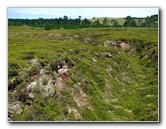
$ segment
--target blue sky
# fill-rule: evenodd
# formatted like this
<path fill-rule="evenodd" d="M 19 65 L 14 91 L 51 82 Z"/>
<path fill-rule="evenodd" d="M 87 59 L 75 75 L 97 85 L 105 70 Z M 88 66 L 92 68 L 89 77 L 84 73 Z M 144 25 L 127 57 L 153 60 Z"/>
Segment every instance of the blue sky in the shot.
<path fill-rule="evenodd" d="M 146 17 L 154 14 L 158 14 L 158 8 L 8 8 L 8 18 L 18 18 L 29 19 L 48 18 L 57 18 L 62 17 L 65 15 L 69 17 L 70 18 L 78 18 L 79 14 L 82 18 L 82 19 L 86 18 L 99 17 L 106 17 L 117 18 L 129 16 L 134 17 Z"/>

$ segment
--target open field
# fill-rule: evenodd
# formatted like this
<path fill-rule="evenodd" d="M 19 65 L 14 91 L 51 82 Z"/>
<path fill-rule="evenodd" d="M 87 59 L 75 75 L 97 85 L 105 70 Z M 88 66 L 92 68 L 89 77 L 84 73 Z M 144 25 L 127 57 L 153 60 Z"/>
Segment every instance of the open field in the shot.
<path fill-rule="evenodd" d="M 17 26 L 9 26 L 8 31 L 8 75 L 9 79 L 8 92 L 8 101 L 9 105 L 8 110 L 9 121 L 158 121 L 158 109 L 159 111 L 158 102 L 158 33 L 158 28 L 131 28 L 127 27 L 115 28 L 111 27 L 107 28 L 99 28 L 73 29 L 67 30 L 63 29 L 55 30 L 45 30 L 41 28 L 36 28 L 25 26 L 15 27 Z M 59 60 L 64 62 L 66 67 L 66 72 L 62 75 L 56 72 L 56 67 Z"/>

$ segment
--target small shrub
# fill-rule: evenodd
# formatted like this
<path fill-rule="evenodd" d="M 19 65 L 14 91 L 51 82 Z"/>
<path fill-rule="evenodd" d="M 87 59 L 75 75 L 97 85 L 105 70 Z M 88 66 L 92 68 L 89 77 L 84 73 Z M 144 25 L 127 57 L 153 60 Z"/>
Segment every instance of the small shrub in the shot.
<path fill-rule="evenodd" d="M 69 114 L 68 109 L 66 108 L 63 109 L 63 114 L 65 115 Z"/>
<path fill-rule="evenodd" d="M 18 74 L 18 69 L 20 68 L 18 64 L 15 62 L 9 62 L 8 67 L 8 76 L 10 77 L 19 75 Z"/>
<path fill-rule="evenodd" d="M 54 60 L 50 61 L 50 66 L 52 70 L 55 70 L 57 67 L 58 61 Z"/>
<path fill-rule="evenodd" d="M 70 114 L 69 112 L 68 119 L 72 121 L 75 120 L 76 120 L 74 112 L 71 112 Z"/>
<path fill-rule="evenodd" d="M 10 77 L 19 75 L 18 74 L 18 70 L 15 68 L 11 69 L 13 68 L 9 68 L 8 73 L 9 78 Z"/>
<path fill-rule="evenodd" d="M 42 85 L 46 85 L 48 83 L 48 79 L 46 78 L 45 77 L 42 81 Z"/>
<path fill-rule="evenodd" d="M 50 30 L 53 29 L 53 25 L 47 24 L 46 24 L 44 29 L 46 30 Z"/>
<path fill-rule="evenodd" d="M 22 59 L 25 60 L 33 59 L 34 57 L 34 52 L 24 52 L 23 55 Z"/>
<path fill-rule="evenodd" d="M 96 121 L 97 119 L 96 115 L 95 114 L 92 110 L 88 109 L 85 109 L 82 113 L 83 122 L 84 121 Z"/>

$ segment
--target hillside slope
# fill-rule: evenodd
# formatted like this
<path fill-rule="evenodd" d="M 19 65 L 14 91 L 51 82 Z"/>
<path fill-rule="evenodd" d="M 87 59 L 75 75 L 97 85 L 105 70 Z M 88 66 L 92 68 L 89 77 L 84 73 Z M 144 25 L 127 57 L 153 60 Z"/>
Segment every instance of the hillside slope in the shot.
<path fill-rule="evenodd" d="M 76 30 L 66 30 L 62 29 L 58 30 L 51 30 L 47 31 L 40 28 L 35 28 L 23 26 L 21 27 L 16 27 L 10 26 L 8 33 L 8 74 L 9 78 L 8 93 L 8 117 L 9 121 L 158 121 L 158 36 L 158 28 L 91 28 Z M 62 61 L 64 64 L 62 68 L 57 71 L 58 61 Z"/>
<path fill-rule="evenodd" d="M 110 21 L 114 20 L 118 22 L 118 26 L 119 25 L 123 26 L 126 20 L 125 18 L 116 18 L 104 17 L 100 17 L 98 18 L 94 18 L 89 20 L 92 22 L 92 23 L 98 20 L 99 20 L 100 24 L 103 24 L 103 20 L 106 18 L 108 22 L 108 25 L 112 26 L 114 24 Z M 139 26 L 138 21 L 139 21 L 139 17 L 138 19 L 132 19 L 135 20 L 135 21 L 137 25 L 138 26 Z M 144 18 L 142 18 L 141 21 L 141 23 L 145 23 L 146 19 Z"/>

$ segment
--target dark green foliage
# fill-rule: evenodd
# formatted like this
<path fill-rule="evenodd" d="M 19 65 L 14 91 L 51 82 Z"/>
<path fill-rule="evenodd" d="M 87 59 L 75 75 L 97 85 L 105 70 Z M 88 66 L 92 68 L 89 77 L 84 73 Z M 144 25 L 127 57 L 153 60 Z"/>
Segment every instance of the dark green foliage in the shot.
<path fill-rule="evenodd" d="M 45 25 L 45 30 L 50 30 L 54 27 L 52 25 L 48 24 Z"/>
<path fill-rule="evenodd" d="M 17 76 L 18 74 L 18 72 L 16 68 L 12 66 L 11 68 L 10 66 L 8 73 L 9 77 L 12 76 Z"/>
<path fill-rule="evenodd" d="M 8 70 L 8 75 L 9 77 L 13 76 L 17 76 L 18 74 L 19 65 L 15 62 L 10 63 L 9 61 L 8 67 L 9 71 Z"/>
<path fill-rule="evenodd" d="M 63 114 L 65 115 L 69 114 L 68 109 L 65 107 L 63 110 Z"/>
<path fill-rule="evenodd" d="M 116 27 L 118 26 L 118 22 L 115 20 L 111 20 L 111 22 L 113 25 L 111 26 Z"/>
<path fill-rule="evenodd" d="M 58 29 L 62 28 L 67 29 L 77 29 L 91 27 L 109 27 L 109 20 L 106 18 L 104 18 L 102 24 L 101 21 L 98 19 L 92 22 L 91 20 L 86 18 L 81 20 L 81 16 L 75 19 L 68 18 L 67 16 L 63 16 L 63 18 L 59 17 L 60 18 L 50 19 L 45 19 L 41 18 L 37 19 L 8 19 L 8 26 L 21 26 L 25 25 L 35 27 L 41 27 L 45 29 L 46 30 Z M 111 20 L 111 23 L 113 27 L 118 27 L 122 26 L 127 27 L 134 27 L 138 26 L 145 27 L 154 27 L 158 26 L 158 15 L 152 15 L 152 16 L 144 18 L 139 18 L 128 16 L 125 18 L 126 20 L 124 24 L 118 24 L 120 23 L 116 20 Z M 93 19 L 95 19 L 94 17 Z"/>
<path fill-rule="evenodd" d="M 129 27 L 136 27 L 137 26 L 135 20 L 131 20 L 133 19 L 129 16 L 128 17 L 127 15 L 126 20 L 124 24 L 124 26 Z"/>
<path fill-rule="evenodd" d="M 145 24 L 142 24 L 147 27 L 154 26 L 158 26 L 158 22 L 157 24 L 158 19 L 158 15 L 153 15 L 149 17 L 148 15 L 146 18 Z"/>
<path fill-rule="evenodd" d="M 108 22 L 107 18 L 104 18 L 103 22 L 103 26 L 108 26 Z"/>

